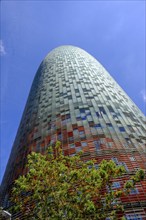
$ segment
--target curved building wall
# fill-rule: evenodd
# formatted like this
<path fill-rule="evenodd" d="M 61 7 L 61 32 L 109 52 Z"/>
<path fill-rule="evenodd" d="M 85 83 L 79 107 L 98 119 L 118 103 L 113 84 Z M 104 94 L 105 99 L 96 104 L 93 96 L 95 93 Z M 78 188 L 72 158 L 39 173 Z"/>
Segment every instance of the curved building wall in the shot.
<path fill-rule="evenodd" d="M 57 139 L 61 141 L 65 155 L 72 155 L 81 150 L 84 152 L 84 159 L 87 160 L 95 157 L 99 163 L 102 159 L 113 159 L 117 164 L 123 164 L 130 173 L 139 168 L 144 168 L 144 151 L 145 135 L 144 116 L 141 112 L 99 62 L 83 50 L 79 48 L 71 46 L 62 46 L 55 49 L 48 54 L 41 64 L 34 79 L 22 118 L 12 150 L 2 184 L 3 195 L 7 195 L 12 182 L 21 174 L 26 172 L 24 168 L 26 161 L 27 154 L 34 151 L 43 153 L 49 145 L 53 145 Z M 139 212 L 143 219 L 146 217 L 144 208 L 146 199 L 144 192 L 145 185 L 138 184 L 136 194 L 132 194 L 127 198 L 122 197 L 127 211 L 127 216 L 140 210 Z"/>

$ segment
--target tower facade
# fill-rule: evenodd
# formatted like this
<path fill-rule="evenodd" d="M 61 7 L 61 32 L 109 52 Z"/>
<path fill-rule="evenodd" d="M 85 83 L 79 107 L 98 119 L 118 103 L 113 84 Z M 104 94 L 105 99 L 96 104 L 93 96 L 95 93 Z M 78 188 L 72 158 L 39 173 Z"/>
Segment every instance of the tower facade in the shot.
<path fill-rule="evenodd" d="M 100 163 L 102 159 L 113 160 L 118 165 L 123 165 L 130 175 L 139 168 L 144 168 L 144 164 L 145 158 L 144 153 L 145 135 L 144 116 L 141 112 L 99 62 L 85 51 L 79 48 L 72 46 L 61 46 L 50 52 L 42 62 L 35 76 L 26 105 L 20 124 L 12 150 L 3 180 L 2 185 L 3 203 L 7 206 L 7 198 L 13 182 L 20 174 L 25 174 L 26 157 L 32 151 L 44 153 L 49 145 L 53 146 L 57 140 L 61 141 L 64 154 L 71 156 L 82 150 L 85 161 L 96 157 L 97 162 Z M 125 208 L 125 215 L 128 220 L 137 219 L 146 219 L 146 195 L 146 183 L 140 182 L 128 197 L 121 198 Z M 119 187 L 123 184 L 119 177 L 119 181 L 115 182 L 115 187 Z"/>

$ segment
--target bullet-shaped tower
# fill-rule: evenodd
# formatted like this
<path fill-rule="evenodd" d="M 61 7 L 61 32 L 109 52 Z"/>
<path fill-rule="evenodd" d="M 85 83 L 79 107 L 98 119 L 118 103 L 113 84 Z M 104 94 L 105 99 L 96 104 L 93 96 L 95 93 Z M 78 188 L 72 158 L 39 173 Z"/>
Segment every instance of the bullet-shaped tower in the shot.
<path fill-rule="evenodd" d="M 98 61 L 82 49 L 72 46 L 61 46 L 51 51 L 42 62 L 35 76 L 26 105 L 17 134 L 11 153 L 2 184 L 2 201 L 4 206 L 8 206 L 8 197 L 13 181 L 21 174 L 25 174 L 25 167 L 27 155 L 32 151 L 41 152 L 43 153 L 49 145 L 53 146 L 56 140 L 60 140 L 65 155 L 73 155 L 82 150 L 84 159 L 88 160 L 95 157 L 100 164 L 102 159 L 113 160 L 118 165 L 123 165 L 126 169 L 129 175 L 139 168 L 144 168 L 145 156 L 144 158 L 145 128 L 144 123 L 145 119 L 143 114 Z M 125 215 L 127 219 L 146 219 L 146 198 L 144 190 L 146 190 L 146 184 L 142 183 L 137 185 L 136 189 L 127 197 L 121 198 L 125 208 Z M 115 187 L 120 187 L 122 182 L 119 178 L 119 182 L 115 182 Z"/>

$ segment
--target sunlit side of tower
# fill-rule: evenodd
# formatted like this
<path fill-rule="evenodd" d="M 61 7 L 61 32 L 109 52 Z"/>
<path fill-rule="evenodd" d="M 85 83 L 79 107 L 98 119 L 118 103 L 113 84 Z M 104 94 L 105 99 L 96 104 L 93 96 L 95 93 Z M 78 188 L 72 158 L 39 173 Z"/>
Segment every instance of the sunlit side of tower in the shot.
<path fill-rule="evenodd" d="M 2 184 L 3 205 L 8 206 L 7 198 L 13 182 L 20 174 L 25 174 L 26 156 L 32 151 L 43 153 L 49 145 L 54 145 L 57 139 L 61 141 L 63 149 L 65 155 L 73 155 L 82 150 L 85 161 L 95 157 L 99 164 L 102 159 L 113 160 L 118 165 L 123 165 L 130 175 L 139 168 L 144 168 L 145 158 L 144 153 L 145 135 L 144 116 L 141 112 L 98 61 L 83 50 L 79 48 L 71 46 L 62 46 L 55 49 L 48 54 L 41 64 L 34 79 L 26 105 L 9 160 Z M 125 215 L 128 220 L 137 219 L 146 219 L 146 183 L 142 182 L 141 184 L 137 184 L 136 188 L 132 191 L 128 197 L 121 198 L 125 208 Z M 121 187 L 124 182 L 120 179 L 114 183 L 114 187 Z"/>

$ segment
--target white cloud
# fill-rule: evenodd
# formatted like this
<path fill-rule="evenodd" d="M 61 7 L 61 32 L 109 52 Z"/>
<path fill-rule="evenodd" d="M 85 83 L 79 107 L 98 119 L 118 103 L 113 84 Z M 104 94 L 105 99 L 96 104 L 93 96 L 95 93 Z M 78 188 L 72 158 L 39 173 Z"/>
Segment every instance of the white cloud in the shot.
<path fill-rule="evenodd" d="M 141 90 L 140 93 L 144 101 L 145 103 L 146 101 L 146 91 L 145 90 Z"/>
<path fill-rule="evenodd" d="M 4 45 L 2 40 L 0 40 L 0 54 L 1 56 L 6 55 L 6 53 Z"/>

